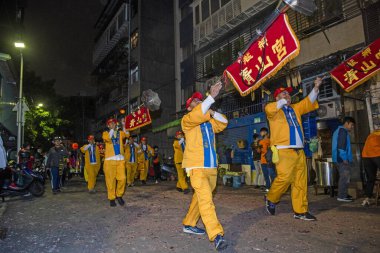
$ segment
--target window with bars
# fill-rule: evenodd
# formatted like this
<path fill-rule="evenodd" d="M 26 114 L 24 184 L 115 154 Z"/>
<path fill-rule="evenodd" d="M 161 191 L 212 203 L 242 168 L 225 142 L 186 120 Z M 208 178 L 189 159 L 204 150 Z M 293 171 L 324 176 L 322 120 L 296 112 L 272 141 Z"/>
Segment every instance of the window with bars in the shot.
<path fill-rule="evenodd" d="M 206 20 L 210 15 L 210 11 L 209 0 L 202 0 L 201 4 L 202 8 L 202 21 Z"/>

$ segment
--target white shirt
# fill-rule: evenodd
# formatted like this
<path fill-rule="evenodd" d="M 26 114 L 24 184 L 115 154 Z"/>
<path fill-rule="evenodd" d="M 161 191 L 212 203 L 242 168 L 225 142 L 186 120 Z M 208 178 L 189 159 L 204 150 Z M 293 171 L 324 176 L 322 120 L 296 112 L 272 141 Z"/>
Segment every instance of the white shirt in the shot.
<path fill-rule="evenodd" d="M 296 144 L 294 145 L 280 145 L 276 146 L 278 150 L 279 149 L 297 148 L 303 148 L 304 146 L 304 144 L 301 137 L 302 135 L 302 131 L 301 134 L 298 130 L 298 128 L 296 128 Z M 308 97 L 311 103 L 314 103 L 317 99 L 319 91 L 317 93 L 314 88 L 313 88 Z M 277 101 L 277 108 L 280 109 L 285 106 L 286 108 L 287 100 L 285 99 L 279 99 L 281 100 Z M 289 112 L 289 116 L 292 121 L 293 121 L 293 125 L 296 126 L 295 121 L 296 123 L 297 119 L 292 117 L 290 113 Z"/>

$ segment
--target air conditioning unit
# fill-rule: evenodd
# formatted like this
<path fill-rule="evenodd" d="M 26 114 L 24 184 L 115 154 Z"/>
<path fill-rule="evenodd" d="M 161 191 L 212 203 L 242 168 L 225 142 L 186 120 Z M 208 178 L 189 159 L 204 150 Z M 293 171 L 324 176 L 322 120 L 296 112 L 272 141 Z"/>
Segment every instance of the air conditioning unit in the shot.
<path fill-rule="evenodd" d="M 317 111 L 318 118 L 316 119 L 326 119 L 337 118 L 340 114 L 340 112 L 338 104 L 336 101 L 331 101 L 329 102 L 320 104 L 319 107 L 319 109 Z"/>

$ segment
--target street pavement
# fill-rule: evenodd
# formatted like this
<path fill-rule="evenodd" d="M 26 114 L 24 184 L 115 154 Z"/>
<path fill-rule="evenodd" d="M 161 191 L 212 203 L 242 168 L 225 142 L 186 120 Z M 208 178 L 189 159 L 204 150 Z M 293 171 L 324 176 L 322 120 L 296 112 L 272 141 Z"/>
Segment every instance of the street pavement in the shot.
<path fill-rule="evenodd" d="M 103 177 L 99 177 L 96 195 L 87 193 L 85 183 L 79 178 L 75 178 L 70 181 L 63 193 L 52 195 L 48 188 L 44 197 L 38 198 L 25 197 L 8 199 L 6 209 L 0 220 L 0 228 L 7 233 L 0 240 L 0 252 L 8 253 L 17 252 L 102 252 L 106 253 L 121 252 L 187 252 L 215 252 L 213 244 L 208 241 L 207 236 L 188 235 L 183 233 L 181 223 L 190 202 L 192 194 L 185 195 L 175 190 L 175 182 L 164 182 L 158 185 L 151 183 L 146 186 L 138 185 L 132 188 L 128 188 L 125 196 L 126 206 L 109 207 Z M 261 191 L 248 186 L 239 189 L 218 185 L 214 200 L 219 218 L 225 230 L 225 237 L 231 245 L 223 252 L 315 252 L 321 253 L 338 252 L 344 253 L 355 252 L 379 252 L 380 244 L 380 207 L 371 206 L 367 208 L 361 207 L 360 200 L 350 203 L 340 203 L 326 195 L 314 196 L 314 191 L 310 190 L 309 198 L 311 211 L 319 220 L 315 222 L 308 222 L 293 219 L 289 195 L 285 195 L 277 209 L 277 213 L 274 217 L 267 214 L 264 207 L 263 195 Z M 200 220 L 199 227 L 204 226 Z M 0 204 L 3 209 L 5 204 Z"/>

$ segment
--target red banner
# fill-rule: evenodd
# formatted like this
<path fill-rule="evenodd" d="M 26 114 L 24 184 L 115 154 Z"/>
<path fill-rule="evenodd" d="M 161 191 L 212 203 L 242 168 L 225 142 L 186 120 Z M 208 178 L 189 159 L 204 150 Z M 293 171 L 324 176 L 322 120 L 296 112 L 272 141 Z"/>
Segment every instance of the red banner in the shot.
<path fill-rule="evenodd" d="M 125 121 L 125 127 L 126 129 L 131 131 L 142 127 L 152 123 L 151 118 L 149 113 L 149 109 L 145 107 L 140 107 L 138 110 L 126 116 Z"/>
<path fill-rule="evenodd" d="M 379 38 L 367 47 L 347 60 L 345 61 L 330 72 L 332 78 L 347 92 L 349 92 L 375 75 L 380 69 L 380 38 Z"/>
<path fill-rule="evenodd" d="M 300 46 L 297 38 L 288 21 L 288 16 L 284 13 L 279 15 L 279 16 L 270 26 L 255 42 L 251 44 L 248 50 L 231 65 L 225 70 L 225 73 L 242 96 L 245 96 L 258 88 L 266 81 L 273 76 L 287 63 L 298 55 Z"/>

